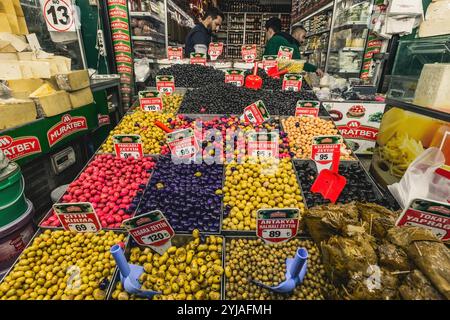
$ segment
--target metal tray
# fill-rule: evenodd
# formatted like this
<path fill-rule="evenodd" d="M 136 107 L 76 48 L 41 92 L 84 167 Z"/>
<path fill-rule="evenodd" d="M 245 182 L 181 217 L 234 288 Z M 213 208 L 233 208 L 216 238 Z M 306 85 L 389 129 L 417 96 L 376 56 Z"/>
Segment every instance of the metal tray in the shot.
<path fill-rule="evenodd" d="M 186 235 L 176 234 L 172 239 L 172 246 L 182 246 L 194 239 L 191 235 Z M 116 267 L 109 289 L 107 296 L 107 300 L 113 300 L 112 295 L 115 289 L 117 284 L 120 280 L 120 273 L 117 267 Z M 130 236 L 130 239 L 125 249 L 125 256 L 128 260 L 130 256 L 131 248 L 138 247 L 145 248 L 136 244 L 134 240 Z M 218 236 L 222 238 L 222 267 L 225 268 L 225 238 L 224 236 L 208 233 L 201 233 L 205 236 L 212 235 L 217 237 Z M 220 289 L 221 300 L 223 300 L 225 296 L 225 271 L 222 276 L 221 283 L 221 291 Z"/>

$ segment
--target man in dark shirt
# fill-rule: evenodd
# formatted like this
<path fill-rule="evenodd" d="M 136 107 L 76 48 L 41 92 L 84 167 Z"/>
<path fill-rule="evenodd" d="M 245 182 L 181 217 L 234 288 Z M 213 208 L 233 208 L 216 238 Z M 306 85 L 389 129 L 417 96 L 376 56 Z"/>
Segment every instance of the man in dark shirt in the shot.
<path fill-rule="evenodd" d="M 200 20 L 200 23 L 195 26 L 189 33 L 186 38 L 185 45 L 185 56 L 189 57 L 192 52 L 207 53 L 209 45 L 211 41 L 212 33 L 218 31 L 224 19 L 224 15 L 218 8 L 212 7 L 205 12 L 204 18 Z"/>

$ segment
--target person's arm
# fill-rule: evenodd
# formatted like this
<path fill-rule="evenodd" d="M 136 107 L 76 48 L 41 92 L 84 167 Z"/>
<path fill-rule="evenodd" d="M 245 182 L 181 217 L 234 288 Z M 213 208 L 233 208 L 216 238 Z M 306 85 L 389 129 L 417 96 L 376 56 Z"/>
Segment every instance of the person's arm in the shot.
<path fill-rule="evenodd" d="M 201 32 L 197 32 L 193 34 L 191 38 L 192 46 L 194 48 L 194 52 L 207 53 L 210 40 Z M 197 49 L 196 47 L 197 45 Z"/>
<path fill-rule="evenodd" d="M 281 44 L 278 42 L 276 37 L 272 37 L 266 44 L 264 53 L 262 54 L 265 55 L 278 55 L 279 48 Z"/>
<path fill-rule="evenodd" d="M 314 65 L 307 62 L 304 65 L 304 71 L 309 72 L 316 72 L 318 68 L 318 67 Z"/>

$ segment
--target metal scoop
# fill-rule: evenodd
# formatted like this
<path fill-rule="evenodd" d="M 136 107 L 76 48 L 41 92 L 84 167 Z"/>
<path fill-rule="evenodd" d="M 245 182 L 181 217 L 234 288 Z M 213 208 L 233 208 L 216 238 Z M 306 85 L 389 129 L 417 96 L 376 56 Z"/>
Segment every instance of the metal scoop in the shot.
<path fill-rule="evenodd" d="M 129 264 L 126 259 L 122 248 L 118 244 L 111 247 L 110 251 L 115 260 L 120 272 L 120 277 L 122 285 L 126 292 L 136 295 L 151 299 L 154 295 L 163 293 L 159 292 L 147 290 L 141 290 L 142 284 L 138 280 L 140 276 L 144 273 L 144 268 L 140 266 Z"/>
<path fill-rule="evenodd" d="M 264 284 L 260 282 L 255 280 L 250 280 L 255 284 L 261 287 L 277 293 L 289 293 L 293 291 L 298 285 L 302 283 L 307 271 L 307 264 L 308 252 L 306 248 L 299 248 L 295 254 L 294 258 L 286 258 L 286 280 L 278 285 L 273 287 Z"/>
<path fill-rule="evenodd" d="M 333 203 L 337 203 L 336 202 L 346 185 L 347 181 L 345 177 L 338 174 L 338 173 L 328 169 L 323 169 L 319 174 L 316 179 L 311 188 L 311 191 L 315 193 L 320 193 L 324 198 L 329 200 Z"/>

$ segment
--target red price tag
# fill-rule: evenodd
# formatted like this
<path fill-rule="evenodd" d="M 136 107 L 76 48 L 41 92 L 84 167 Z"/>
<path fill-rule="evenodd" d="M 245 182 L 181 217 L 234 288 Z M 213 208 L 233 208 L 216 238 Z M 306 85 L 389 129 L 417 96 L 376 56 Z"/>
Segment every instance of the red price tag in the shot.
<path fill-rule="evenodd" d="M 69 231 L 81 233 L 93 232 L 97 232 L 101 229 L 101 225 L 93 207 L 91 203 L 58 203 L 53 205 L 53 209 L 61 223 L 64 229 Z"/>
<path fill-rule="evenodd" d="M 190 64 L 193 64 L 206 65 L 206 63 L 207 59 L 206 54 L 202 53 L 191 53 L 190 58 Z"/>
<path fill-rule="evenodd" d="M 293 56 L 294 49 L 289 47 L 281 46 L 280 46 L 277 57 L 281 60 L 291 60 Z"/>
<path fill-rule="evenodd" d="M 277 66 L 278 62 L 277 60 L 277 56 L 273 55 L 266 55 L 264 56 L 263 57 L 263 67 L 266 73 L 267 73 L 270 68 Z"/>
<path fill-rule="evenodd" d="M 241 50 L 242 60 L 243 60 L 247 63 L 252 63 L 256 60 L 257 54 L 257 49 L 256 45 L 243 45 Z"/>
<path fill-rule="evenodd" d="M 156 85 L 158 92 L 168 95 L 171 95 L 175 90 L 175 81 L 174 77 L 169 75 L 170 76 L 156 76 Z"/>
<path fill-rule="evenodd" d="M 247 137 L 248 137 L 247 150 L 247 154 L 250 156 L 267 158 L 271 157 L 278 158 L 279 156 L 279 138 L 278 134 L 274 132 L 268 133 L 250 132 Z"/>
<path fill-rule="evenodd" d="M 132 157 L 136 159 L 139 159 L 143 157 L 143 149 L 140 135 L 113 135 L 113 142 L 116 155 L 118 157 L 125 159 Z"/>
<path fill-rule="evenodd" d="M 243 70 L 233 69 L 229 69 L 225 71 L 225 83 L 229 83 L 235 85 L 239 87 L 243 86 L 245 81 L 245 75 L 244 77 L 245 72 Z"/>
<path fill-rule="evenodd" d="M 223 51 L 223 46 L 224 46 L 223 42 L 213 43 L 212 41 L 209 46 L 208 54 L 210 57 L 212 61 L 217 60 L 218 57 L 222 55 Z"/>
<path fill-rule="evenodd" d="M 178 47 L 170 46 L 169 48 L 168 46 L 167 53 L 168 59 L 171 61 L 181 61 L 183 58 L 183 49 L 182 47 Z"/>
<path fill-rule="evenodd" d="M 320 102 L 316 101 L 298 101 L 296 106 L 295 115 L 296 117 L 301 116 L 317 117 L 319 116 L 320 106 Z"/>
<path fill-rule="evenodd" d="M 286 74 L 283 79 L 282 88 L 283 91 L 292 91 L 297 92 L 301 91 L 302 85 L 303 76 L 302 75 L 294 74 Z"/>
<path fill-rule="evenodd" d="M 160 92 L 156 91 L 140 91 L 139 94 L 139 98 L 140 106 L 141 110 L 148 112 L 158 112 L 162 111 L 163 107 L 163 104 L 162 99 L 160 96 Z"/>
<path fill-rule="evenodd" d="M 262 124 L 270 118 L 270 116 L 264 104 L 261 100 L 258 101 L 245 108 L 244 111 L 243 117 L 245 122 L 249 122 L 258 125 Z"/>
<path fill-rule="evenodd" d="M 262 209 L 257 211 L 257 236 L 267 243 L 278 243 L 285 242 L 297 235 L 299 222 L 299 209 L 295 208 L 290 208 L 286 209 Z"/>
<path fill-rule="evenodd" d="M 318 136 L 313 138 L 312 151 L 311 155 L 312 159 L 316 164 L 319 173 L 324 169 L 328 169 L 333 171 L 337 173 L 339 169 L 340 151 L 343 141 L 341 136 Z"/>

